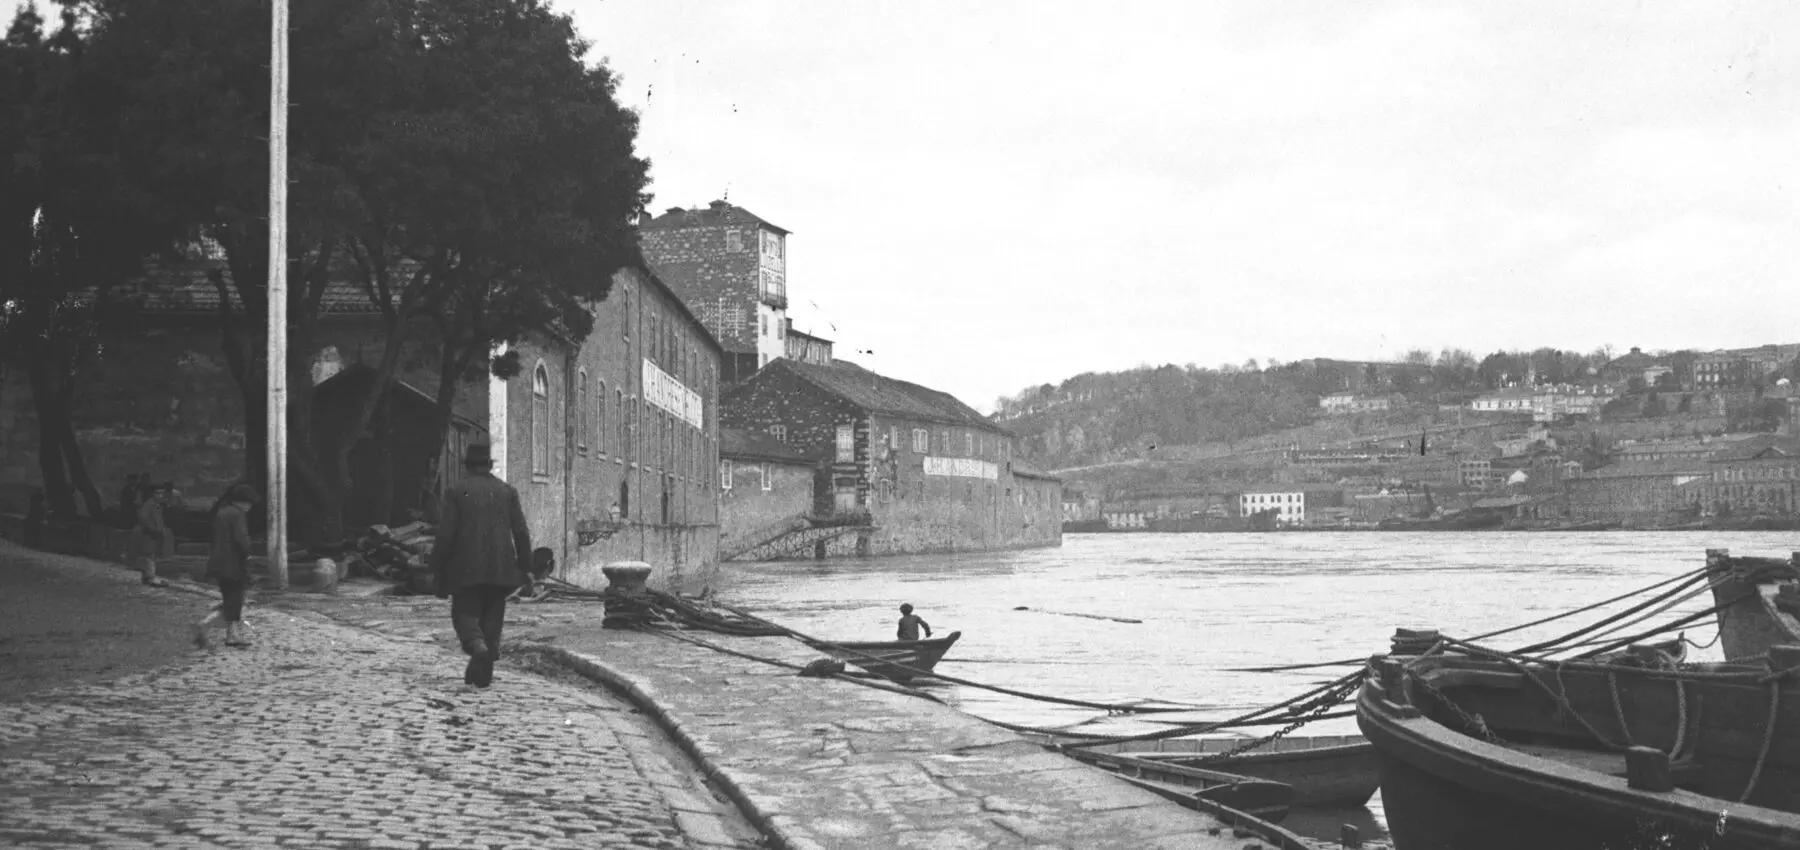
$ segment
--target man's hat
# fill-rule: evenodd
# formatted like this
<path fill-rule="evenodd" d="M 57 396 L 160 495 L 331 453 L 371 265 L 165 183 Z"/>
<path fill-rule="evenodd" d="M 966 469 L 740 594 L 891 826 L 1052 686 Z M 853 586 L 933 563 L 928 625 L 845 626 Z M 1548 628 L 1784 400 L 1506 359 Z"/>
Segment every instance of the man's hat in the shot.
<path fill-rule="evenodd" d="M 464 463 L 466 467 L 492 468 L 493 463 L 490 446 L 484 443 L 476 443 L 468 446 L 465 454 Z"/>

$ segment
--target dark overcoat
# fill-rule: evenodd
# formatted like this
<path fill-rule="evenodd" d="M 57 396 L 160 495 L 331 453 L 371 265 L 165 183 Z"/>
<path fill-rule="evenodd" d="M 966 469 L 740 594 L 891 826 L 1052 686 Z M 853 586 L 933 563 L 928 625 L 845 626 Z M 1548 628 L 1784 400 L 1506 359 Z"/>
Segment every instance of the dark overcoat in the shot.
<path fill-rule="evenodd" d="M 491 585 L 512 588 L 525 584 L 531 549 L 530 536 L 519 495 L 512 486 L 485 471 L 472 472 L 444 495 L 436 538 L 430 558 L 439 593 L 453 593 L 462 588 L 477 585 Z"/>
<path fill-rule="evenodd" d="M 207 565 L 208 578 L 247 582 L 249 577 L 248 566 L 251 545 L 248 527 L 247 513 L 242 505 L 237 503 L 226 503 L 217 509 L 213 522 L 212 546 Z"/>

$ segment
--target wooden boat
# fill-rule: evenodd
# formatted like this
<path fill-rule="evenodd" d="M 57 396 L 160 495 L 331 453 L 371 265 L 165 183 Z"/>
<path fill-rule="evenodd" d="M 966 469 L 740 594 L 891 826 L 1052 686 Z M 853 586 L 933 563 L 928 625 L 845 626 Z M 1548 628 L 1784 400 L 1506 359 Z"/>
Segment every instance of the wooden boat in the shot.
<path fill-rule="evenodd" d="M 1726 549 L 1707 550 L 1707 567 L 1716 605 L 1721 606 L 1718 615 L 1721 643 L 1727 659 L 1745 659 L 1763 655 L 1771 646 L 1800 644 L 1800 581 L 1800 561 L 1771 558 L 1744 557 L 1732 558 Z"/>
<path fill-rule="evenodd" d="M 944 637 L 913 641 L 867 642 L 809 642 L 810 646 L 838 657 L 871 673 L 902 683 L 908 682 L 922 671 L 928 674 L 960 637 L 959 630 Z"/>
<path fill-rule="evenodd" d="M 1800 665 L 1800 647 L 1775 647 L 1764 664 L 1688 665 L 1679 669 L 1580 663 L 1541 664 L 1453 655 L 1374 657 L 1358 700 L 1358 723 L 1379 754 L 1383 808 L 1396 850 L 1475 850 L 1705 847 L 1711 850 L 1765 850 L 1800 847 L 1800 735 L 1800 679 L 1769 674 Z"/>
<path fill-rule="evenodd" d="M 1117 753 L 1096 752 L 1086 748 L 1052 746 L 1051 748 L 1084 763 L 1106 770 L 1133 784 L 1185 805 L 1189 798 L 1207 800 L 1274 824 L 1287 816 L 1293 801 L 1293 789 L 1285 784 L 1208 769 L 1181 766 Z"/>
<path fill-rule="evenodd" d="M 1183 741 L 1149 741 L 1091 747 L 1097 751 L 1129 755 L 1163 764 L 1208 769 L 1284 784 L 1292 788 L 1292 806 L 1353 807 L 1365 805 L 1379 787 L 1379 767 L 1374 747 L 1359 736 L 1321 736 L 1317 738 L 1295 737 L 1282 738 L 1257 748 L 1221 758 L 1220 754 L 1244 742 L 1231 739 L 1206 739 Z"/>

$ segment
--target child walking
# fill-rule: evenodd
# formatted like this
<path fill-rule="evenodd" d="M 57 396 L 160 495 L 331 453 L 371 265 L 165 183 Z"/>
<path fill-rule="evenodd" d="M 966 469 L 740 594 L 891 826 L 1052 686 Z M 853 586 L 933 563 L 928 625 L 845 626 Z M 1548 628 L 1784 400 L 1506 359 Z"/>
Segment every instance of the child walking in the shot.
<path fill-rule="evenodd" d="M 163 548 L 166 529 L 164 513 L 164 491 L 162 487 L 152 487 L 148 491 L 144 500 L 138 505 L 130 543 L 131 552 L 143 584 L 155 587 L 167 586 L 167 582 L 157 576 L 157 560 Z"/>
<path fill-rule="evenodd" d="M 195 627 L 194 643 L 203 649 L 209 645 L 208 628 L 221 619 L 227 624 L 226 646 L 246 646 L 250 643 L 242 628 L 242 610 L 249 581 L 248 564 L 250 545 L 247 517 L 257 497 L 255 491 L 246 484 L 233 484 L 222 499 L 213 522 L 212 549 L 208 562 L 208 576 L 216 580 L 223 598 L 221 604 Z"/>

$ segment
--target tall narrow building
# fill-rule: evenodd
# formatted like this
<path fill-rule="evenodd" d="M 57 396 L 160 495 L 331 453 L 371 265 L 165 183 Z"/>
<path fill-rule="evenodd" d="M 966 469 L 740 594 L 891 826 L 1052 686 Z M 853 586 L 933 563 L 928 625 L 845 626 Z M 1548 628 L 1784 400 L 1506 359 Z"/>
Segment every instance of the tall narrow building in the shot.
<path fill-rule="evenodd" d="M 720 200 L 698 209 L 669 208 L 663 215 L 639 221 L 641 252 L 659 278 L 668 284 L 724 347 L 726 353 L 721 378 L 728 385 L 742 380 L 786 353 L 787 303 L 785 264 L 788 232 L 742 208 Z"/>

